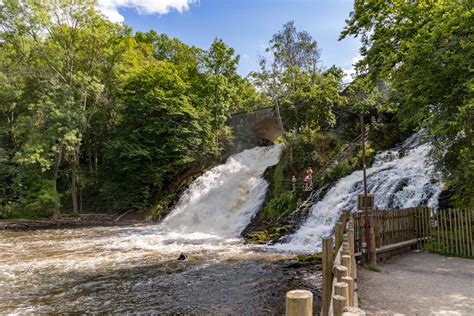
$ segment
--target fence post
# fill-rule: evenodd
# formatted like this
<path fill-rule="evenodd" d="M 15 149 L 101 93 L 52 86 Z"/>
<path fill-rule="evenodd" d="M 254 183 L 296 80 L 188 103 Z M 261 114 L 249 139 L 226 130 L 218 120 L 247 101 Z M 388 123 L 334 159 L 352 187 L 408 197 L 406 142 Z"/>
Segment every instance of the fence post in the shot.
<path fill-rule="evenodd" d="M 349 277 L 353 277 L 352 264 L 351 256 L 349 255 L 342 255 L 341 258 L 341 264 L 346 267 L 348 271 L 348 275 Z"/>
<path fill-rule="evenodd" d="M 310 291 L 304 290 L 294 290 L 287 292 L 286 297 L 286 307 L 285 316 L 313 316 L 313 295 Z"/>
<path fill-rule="evenodd" d="M 335 284 L 335 295 L 339 295 L 344 297 L 346 298 L 346 302 L 347 304 L 347 299 L 349 294 L 348 291 L 348 284 L 344 282 L 339 282 Z"/>
<path fill-rule="evenodd" d="M 348 292 L 347 301 L 347 305 L 352 306 L 354 306 L 354 279 L 351 277 L 343 277 L 342 280 L 344 282 L 348 285 Z"/>
<path fill-rule="evenodd" d="M 374 221 L 373 210 L 371 216 L 369 216 L 369 233 L 370 243 L 368 243 L 368 248 L 369 256 L 370 260 L 369 265 L 373 267 L 376 267 L 377 263 L 376 252 L 376 243 L 374 227 Z"/>
<path fill-rule="evenodd" d="M 344 230 L 343 223 L 344 222 L 338 221 L 335 226 L 335 251 L 337 252 L 339 248 L 342 244 Z"/>
<path fill-rule="evenodd" d="M 334 295 L 333 298 L 333 315 L 336 316 L 342 316 L 344 309 L 344 308 L 347 304 L 346 303 L 347 301 L 345 297 L 338 295 Z"/>
<path fill-rule="evenodd" d="M 323 293 L 322 312 L 322 316 L 328 316 L 329 312 L 330 302 L 331 304 L 332 287 L 333 275 L 332 269 L 333 261 L 333 241 L 332 237 L 324 237 L 323 240 L 323 254 L 322 261 L 323 283 Z"/>
<path fill-rule="evenodd" d="M 342 282 L 342 278 L 348 276 L 348 269 L 345 267 L 341 265 L 336 265 L 338 266 L 334 266 L 334 274 L 335 274 L 337 278 L 337 282 Z"/>

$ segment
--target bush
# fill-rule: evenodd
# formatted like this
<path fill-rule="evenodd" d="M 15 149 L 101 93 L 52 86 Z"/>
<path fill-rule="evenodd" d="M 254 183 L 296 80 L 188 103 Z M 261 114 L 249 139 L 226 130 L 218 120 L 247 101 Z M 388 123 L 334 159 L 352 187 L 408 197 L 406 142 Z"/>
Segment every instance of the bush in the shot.
<path fill-rule="evenodd" d="M 12 206 L 6 207 L 0 212 L 10 218 L 34 219 L 48 217 L 52 215 L 57 202 L 60 196 L 54 191 L 52 181 L 43 178 L 39 177 L 32 177 L 25 180 L 25 192 L 21 197 L 20 202 Z"/>
<path fill-rule="evenodd" d="M 270 200 L 267 204 L 265 208 L 264 213 L 266 217 L 277 218 L 281 217 L 296 209 L 297 203 L 297 195 L 292 192 L 286 192 L 277 197 Z"/>

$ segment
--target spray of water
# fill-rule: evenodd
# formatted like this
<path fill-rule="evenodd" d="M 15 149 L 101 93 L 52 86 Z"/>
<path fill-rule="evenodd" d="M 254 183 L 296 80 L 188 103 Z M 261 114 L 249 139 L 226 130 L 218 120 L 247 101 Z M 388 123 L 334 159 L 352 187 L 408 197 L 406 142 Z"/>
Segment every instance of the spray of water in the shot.
<path fill-rule="evenodd" d="M 396 208 L 406 208 L 424 205 L 437 208 L 439 195 L 442 190 L 440 182 L 436 180 L 432 164 L 426 159 L 432 145 L 421 143 L 422 134 L 418 133 L 406 140 L 401 146 L 382 152 L 376 156 L 373 166 L 367 170 L 369 192 L 374 193 L 375 199 L 375 207 L 379 209 Z M 309 217 L 295 233 L 287 237 L 284 242 L 274 245 L 273 248 L 290 251 L 310 253 L 320 251 L 321 243 L 321 238 L 330 235 L 337 219 L 343 210 L 356 211 L 357 195 L 363 192 L 362 171 L 357 171 L 341 179 L 330 189 L 323 199 L 312 206 Z"/>
<path fill-rule="evenodd" d="M 225 164 L 216 167 L 199 177 L 183 195 L 173 211 L 162 224 L 161 228 L 166 230 L 185 233 L 196 232 L 214 234 L 220 236 L 238 236 L 243 229 L 248 225 L 252 217 L 259 209 L 263 202 L 268 184 L 262 177 L 266 168 L 277 163 L 282 148 L 280 144 L 269 147 L 259 147 L 244 151 L 229 158 Z"/>

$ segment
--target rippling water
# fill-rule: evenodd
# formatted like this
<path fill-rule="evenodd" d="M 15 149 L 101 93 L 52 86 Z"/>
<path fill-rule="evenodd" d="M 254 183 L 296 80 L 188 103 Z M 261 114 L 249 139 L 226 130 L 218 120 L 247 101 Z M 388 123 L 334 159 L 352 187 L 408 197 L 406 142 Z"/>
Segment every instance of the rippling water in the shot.
<path fill-rule="evenodd" d="M 6 231 L 0 233 L 0 313 L 90 313 L 95 312 L 118 313 L 131 312 L 217 314 L 280 314 L 284 305 L 284 294 L 293 276 L 283 269 L 283 260 L 288 259 L 286 255 L 263 252 L 259 247 L 244 246 L 240 240 L 199 233 L 185 235 L 171 232 L 165 233 L 152 226 L 137 227 L 115 227 L 18 232 Z M 189 255 L 189 261 L 176 261 L 181 251 Z"/>
<path fill-rule="evenodd" d="M 263 252 L 260 247 L 245 246 L 238 236 L 262 204 L 268 185 L 262 176 L 266 168 L 277 163 L 282 146 L 276 145 L 269 147 L 258 147 L 230 157 L 225 164 L 213 168 L 197 179 L 183 195 L 174 210 L 160 225 L 135 227 L 116 227 L 15 232 L 0 232 L 0 313 L 114 313 L 137 312 L 168 314 L 223 314 L 246 315 L 281 314 L 284 306 L 284 292 L 294 284 L 294 275 L 285 271 L 283 262 L 288 255 Z M 176 261 L 182 251 L 190 257 L 187 261 Z"/>

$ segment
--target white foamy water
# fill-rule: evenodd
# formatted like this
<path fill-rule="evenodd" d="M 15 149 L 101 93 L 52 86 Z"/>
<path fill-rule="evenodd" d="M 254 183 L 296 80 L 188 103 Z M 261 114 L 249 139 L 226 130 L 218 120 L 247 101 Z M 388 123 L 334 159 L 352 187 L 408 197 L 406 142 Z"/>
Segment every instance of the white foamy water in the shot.
<path fill-rule="evenodd" d="M 432 207 L 438 207 L 438 197 L 442 190 L 441 184 L 436 178 L 433 169 L 427 158 L 432 145 L 420 143 L 421 136 L 419 132 L 406 140 L 400 147 L 385 151 L 376 156 L 373 166 L 367 170 L 369 192 L 374 193 L 375 207 L 379 209 L 415 207 L 421 205 Z M 284 242 L 275 245 L 271 248 L 282 250 L 309 253 L 320 251 L 322 237 L 329 236 L 340 214 L 344 210 L 357 211 L 357 195 L 363 192 L 362 171 L 357 171 L 341 179 L 331 188 L 321 201 L 312 206 L 309 217 L 295 233 L 287 237 Z"/>
<path fill-rule="evenodd" d="M 281 271 L 264 263 L 286 258 L 287 254 L 275 254 L 259 251 L 260 247 L 245 245 L 239 235 L 261 206 L 268 186 L 262 175 L 266 168 L 278 162 L 282 146 L 276 146 L 250 149 L 230 157 L 225 163 L 209 170 L 197 179 L 183 195 L 170 215 L 161 224 L 152 226 L 105 227 L 17 232 L 13 231 L 0 231 L 0 314 L 56 313 L 105 313 L 120 314 L 124 313 L 169 314 L 228 314 L 229 310 L 235 310 L 237 314 L 247 314 L 252 310 L 259 310 L 264 314 L 266 310 L 274 310 L 274 289 L 284 276 Z M 189 260 L 184 262 L 176 260 L 182 251 L 189 255 Z M 214 300 L 209 300 L 209 293 L 214 293 Z M 248 305 L 239 304 L 244 298 Z"/>
<path fill-rule="evenodd" d="M 268 185 L 262 176 L 267 167 L 274 165 L 278 162 L 282 146 L 275 145 L 270 147 L 259 147 L 244 151 L 229 158 L 225 164 L 215 167 L 198 178 L 183 195 L 175 208 L 162 224 L 161 228 L 171 231 L 187 233 L 192 232 L 199 232 L 221 236 L 237 237 L 250 221 L 252 216 L 258 211 L 263 202 Z"/>

